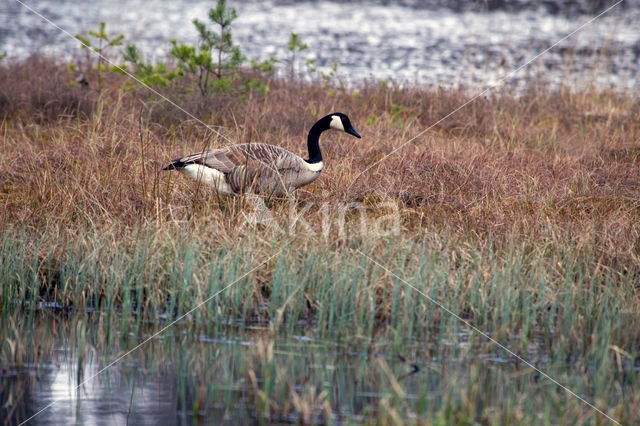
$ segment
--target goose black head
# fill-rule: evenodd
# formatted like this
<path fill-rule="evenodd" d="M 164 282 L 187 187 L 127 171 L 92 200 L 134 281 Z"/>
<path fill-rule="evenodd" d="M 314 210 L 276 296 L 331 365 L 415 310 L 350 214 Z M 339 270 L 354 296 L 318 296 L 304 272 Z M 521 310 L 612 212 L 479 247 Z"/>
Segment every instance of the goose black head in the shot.
<path fill-rule="evenodd" d="M 343 131 L 356 137 L 361 139 L 361 135 L 356 131 L 352 125 L 348 116 L 342 113 L 337 112 L 327 116 L 328 120 L 328 128 L 334 129 L 338 130 Z"/>

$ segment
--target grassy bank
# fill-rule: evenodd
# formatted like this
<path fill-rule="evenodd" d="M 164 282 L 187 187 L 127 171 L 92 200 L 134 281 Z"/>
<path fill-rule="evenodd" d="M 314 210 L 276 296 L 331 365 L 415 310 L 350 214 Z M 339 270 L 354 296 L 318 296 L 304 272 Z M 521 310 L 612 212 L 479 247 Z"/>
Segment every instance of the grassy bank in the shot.
<path fill-rule="evenodd" d="M 38 58 L 0 68 L 0 91 L 3 140 L 1 190 L 3 225 L 15 223 L 41 230 L 51 225 L 69 228 L 152 225 L 166 227 L 194 218 L 210 217 L 218 237 L 236 238 L 233 221 L 215 204 L 215 197 L 178 175 L 160 171 L 170 158 L 204 149 L 254 141 L 273 143 L 304 155 L 307 130 L 319 116 L 338 110 L 347 112 L 365 137 L 358 141 L 336 133 L 327 133 L 321 141 L 327 166 L 320 180 L 298 192 L 300 200 L 321 203 L 393 201 L 401 208 L 404 232 L 449 231 L 461 236 L 475 235 L 503 240 L 517 238 L 530 242 L 554 239 L 596 249 L 609 258 L 636 262 L 638 205 L 638 151 L 640 107 L 636 97 L 604 92 L 551 92 L 537 86 L 517 97 L 504 92 L 480 98 L 425 133 L 421 133 L 471 97 L 462 91 L 411 88 L 401 89 L 386 83 L 371 83 L 355 88 L 270 78 L 268 94 L 232 91 L 203 97 L 181 85 L 162 92 L 206 123 L 219 127 L 220 137 L 145 89 L 133 90 L 125 76 L 109 75 L 110 86 L 101 90 L 70 86 L 74 75 L 63 66 Z M 419 133 L 415 140 L 377 164 L 386 155 Z"/>
<path fill-rule="evenodd" d="M 479 360 L 496 354 L 513 360 L 401 281 L 365 258 L 372 257 L 443 305 L 519 353 L 537 359 L 534 363 L 623 423 L 636 423 L 640 417 L 636 375 L 640 337 L 640 234 L 640 105 L 636 96 L 598 91 L 549 91 L 542 83 L 517 96 L 504 91 L 479 99 L 424 133 L 420 133 L 470 98 L 466 91 L 403 87 L 379 82 L 348 88 L 332 82 L 264 78 L 269 91 L 232 90 L 203 97 L 183 83 L 161 89 L 165 95 L 220 131 L 216 133 L 148 92 L 131 86 L 123 75 L 108 74 L 101 88 L 76 86 L 67 67 L 42 57 L 0 66 L 0 216 L 0 271 L 3 363 L 18 364 L 38 363 L 56 349 L 55 339 L 33 325 L 45 314 L 65 322 L 69 316 L 93 336 L 79 344 L 76 327 L 69 338 L 78 350 L 108 353 L 133 347 L 146 336 L 240 278 L 238 282 L 179 326 L 190 335 L 223 335 L 230 324 L 258 325 L 275 341 L 304 327 L 318 339 L 349 339 L 365 335 L 370 348 L 380 343 L 388 353 L 408 356 L 424 365 L 436 359 L 440 368 L 468 365 L 469 370 L 394 384 L 404 366 L 390 369 L 377 361 L 362 370 L 363 391 L 390 392 L 387 397 L 340 408 L 340 395 L 320 394 L 325 376 L 302 377 L 290 359 L 268 356 L 269 341 L 261 342 L 245 366 L 226 370 L 225 383 L 238 383 L 250 396 L 249 411 L 306 420 L 367 412 L 384 424 L 416 416 L 443 422 L 597 422 L 597 414 L 515 362 L 496 380 Z M 222 200 L 180 175 L 160 171 L 170 158 L 212 147 L 254 141 L 273 143 L 303 155 L 307 130 L 319 116 L 335 111 L 346 112 L 364 139 L 356 141 L 338 133 L 327 133 L 322 138 L 326 168 L 319 180 L 297 192 L 296 201 L 268 200 L 267 207 L 273 222 L 251 225 L 256 206 L 241 200 Z M 319 392 L 303 397 L 291 390 L 302 383 Z M 421 135 L 382 162 L 376 163 L 415 135 Z M 423 383 L 448 391 L 430 396 Z M 274 258 L 245 277 L 245 273 L 274 254 Z M 170 343 L 163 358 L 173 358 Z M 209 378 L 203 364 L 200 379 Z M 208 388 L 205 401 L 217 390 Z M 354 342 L 347 349 L 361 351 Z"/>

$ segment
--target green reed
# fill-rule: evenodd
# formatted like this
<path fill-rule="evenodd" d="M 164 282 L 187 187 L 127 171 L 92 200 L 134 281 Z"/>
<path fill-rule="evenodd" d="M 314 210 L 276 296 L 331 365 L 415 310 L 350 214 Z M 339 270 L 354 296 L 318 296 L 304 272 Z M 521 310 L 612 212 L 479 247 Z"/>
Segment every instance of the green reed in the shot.
<path fill-rule="evenodd" d="M 110 387 L 105 399 L 132 393 L 133 413 L 144 408 L 144 400 L 135 398 L 145 390 L 156 396 L 159 389 L 175 397 L 178 415 L 193 420 L 210 421 L 224 415 L 237 422 L 256 420 L 262 422 L 360 421 L 392 423 L 394 418 L 407 419 L 414 418 L 426 423 L 467 424 L 476 422 L 497 423 L 553 424 L 571 422 L 589 424 L 603 421 L 594 412 L 528 367 L 509 358 L 500 350 L 468 333 L 450 333 L 418 339 L 396 338 L 392 332 L 368 336 L 349 336 L 321 335 L 312 329 L 296 329 L 274 333 L 268 326 L 254 328 L 226 326 L 210 334 L 196 333 L 190 324 L 178 324 L 161 339 L 154 339 L 102 375 L 97 389 L 84 382 L 98 367 L 136 344 L 142 339 L 113 338 L 107 345 L 103 332 L 105 325 L 98 315 L 40 321 L 38 327 L 25 327 L 23 339 L 39 336 L 41 347 L 66 348 L 64 354 L 52 357 L 58 362 L 76 363 L 70 387 L 84 383 L 79 397 Z M 625 381 L 610 368 L 605 371 L 585 370 L 582 362 L 565 363 L 539 360 L 549 352 L 541 348 L 526 355 L 562 383 L 589 399 L 621 421 L 631 423 L 638 418 L 635 381 Z M 145 336 L 157 329 L 152 323 L 142 327 L 141 336 Z M 114 404 L 114 413 L 126 411 L 129 407 Z M 42 381 L 50 372 L 41 368 L 37 373 Z M 420 369 L 411 375 L 411 364 L 417 365 Z"/>
<path fill-rule="evenodd" d="M 22 231 L 3 233 L 0 276 L 3 336 L 2 363 L 35 363 L 60 341 L 56 333 L 42 331 L 42 315 L 71 323 L 66 341 L 79 378 L 88 359 L 108 359 L 133 346 L 234 282 L 231 286 L 153 341 L 142 353 L 158 370 L 165 359 L 175 365 L 180 406 L 188 411 L 212 413 L 211 400 L 234 404 L 239 393 L 244 395 L 239 409 L 277 419 L 295 412 L 295 418 L 370 415 L 384 422 L 417 414 L 437 422 L 467 423 L 472 421 L 542 423 L 566 421 L 578 415 L 591 422 L 598 416 L 536 372 L 491 343 L 412 288 L 417 289 L 516 352 L 564 384 L 620 419 L 638 420 L 637 366 L 640 326 L 636 296 L 639 271 L 630 266 L 622 272 L 601 264 L 595 254 L 561 246 L 529 247 L 522 245 L 503 246 L 470 240 L 432 242 L 409 237 L 388 245 L 385 241 L 360 241 L 338 248 L 291 238 L 274 243 L 248 238 L 241 242 L 213 244 L 204 237 L 181 237 L 180 233 L 141 232 L 127 241 L 111 235 L 90 233 L 54 243 Z M 198 341 L 201 336 L 224 339 L 235 334 L 228 327 L 260 325 L 263 338 L 247 349 L 227 351 L 229 346 Z M 418 360 L 422 373 L 399 380 L 411 368 L 398 358 Z M 358 249 L 382 263 L 406 283 L 367 260 Z M 312 334 L 312 343 L 292 343 L 292 334 Z M 42 342 L 39 353 L 31 345 L 34 339 Z"/>
<path fill-rule="evenodd" d="M 348 248 L 333 249 L 327 244 L 299 250 L 295 239 L 271 245 L 249 239 L 234 245 L 209 245 L 203 237 L 142 233 L 130 240 L 119 241 L 112 236 L 88 234 L 69 241 L 49 245 L 24 232 L 7 233 L 2 236 L 0 283 L 3 312 L 32 312 L 40 303 L 57 304 L 67 311 L 81 312 L 90 309 L 118 315 L 123 330 L 149 320 L 168 320 L 179 317 L 231 283 L 236 283 L 191 315 L 196 324 L 267 321 L 277 327 L 290 327 L 304 320 L 323 332 L 347 331 L 368 334 L 381 325 L 402 330 L 406 336 L 421 336 L 435 327 L 465 327 L 461 322 L 418 293 L 416 289 L 482 329 L 506 337 L 516 332 L 524 343 L 535 334 L 545 338 L 560 333 L 574 351 L 591 352 L 598 339 L 619 338 L 620 347 L 633 350 L 636 341 L 628 331 L 639 325 L 639 318 L 634 314 L 637 271 L 632 265 L 622 273 L 599 263 L 593 255 L 564 247 L 540 249 L 535 252 L 523 245 L 499 249 L 467 243 L 439 248 L 429 247 L 424 241 L 407 239 L 393 245 L 382 242 L 363 242 L 357 250 Z M 359 250 L 384 264 L 393 274 L 389 273 L 368 260 Z M 597 336 L 595 340 L 586 342 L 579 337 L 585 334 Z M 274 254 L 278 255 L 266 264 L 260 263 Z"/>

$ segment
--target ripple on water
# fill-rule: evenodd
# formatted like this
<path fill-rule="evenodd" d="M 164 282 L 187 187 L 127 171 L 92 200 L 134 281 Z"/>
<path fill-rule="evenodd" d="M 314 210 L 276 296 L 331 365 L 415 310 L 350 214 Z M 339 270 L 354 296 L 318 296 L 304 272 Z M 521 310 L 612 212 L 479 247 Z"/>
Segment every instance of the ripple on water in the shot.
<path fill-rule="evenodd" d="M 420 7 L 421 2 L 408 2 L 415 7 L 382 5 L 365 1 L 354 7 L 353 2 L 265 2 L 235 2 L 240 16 L 234 27 L 234 37 L 249 58 L 264 59 L 272 55 L 282 59 L 290 58 L 285 44 L 291 32 L 297 32 L 309 46 L 302 59 L 314 59 L 325 72 L 334 61 L 339 64 L 341 77 L 354 82 L 369 77 L 447 86 L 460 82 L 480 86 L 493 82 L 590 19 L 587 15 L 567 16 L 526 8 L 516 12 L 499 11 L 485 12 L 441 8 L 435 9 Z M 73 34 L 95 28 L 100 21 L 107 21 L 110 31 L 124 33 L 129 41 L 138 44 L 151 60 L 162 58 L 172 38 L 193 42 L 197 36 L 190 22 L 193 18 L 206 16 L 211 1 L 156 1 L 151 9 L 143 0 L 116 0 L 98 3 L 66 0 L 37 0 L 29 4 Z M 563 81 L 569 69 L 569 82 L 596 82 L 599 86 L 637 89 L 640 35 L 635 24 L 640 20 L 640 7 L 631 5 L 625 9 L 614 10 L 547 54 L 533 65 L 533 69 L 550 81 Z M 0 21 L 5 23 L 0 31 L 0 49 L 15 57 L 23 57 L 36 50 L 68 58 L 77 53 L 75 42 L 16 3 L 4 1 L 0 8 Z M 514 84 L 521 84 L 532 75 L 522 72 L 514 76 Z M 610 53 L 602 60 L 604 50 Z"/>

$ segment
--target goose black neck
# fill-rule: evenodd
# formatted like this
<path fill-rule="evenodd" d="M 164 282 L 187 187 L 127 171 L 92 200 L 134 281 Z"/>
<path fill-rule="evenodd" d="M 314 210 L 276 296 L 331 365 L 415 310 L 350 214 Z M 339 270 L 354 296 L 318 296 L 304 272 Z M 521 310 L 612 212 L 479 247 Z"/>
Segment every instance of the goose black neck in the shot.
<path fill-rule="evenodd" d="M 307 161 L 309 163 L 317 163 L 322 161 L 322 156 L 319 144 L 319 140 L 321 133 L 327 128 L 323 125 L 322 120 L 314 124 L 310 130 L 308 136 L 307 141 L 307 145 L 309 157 Z"/>

